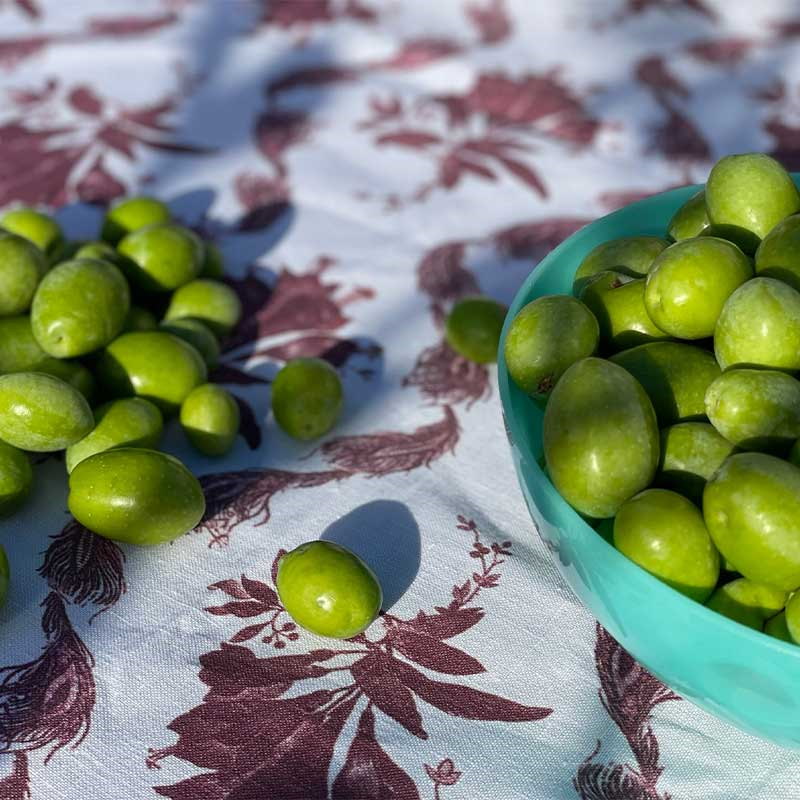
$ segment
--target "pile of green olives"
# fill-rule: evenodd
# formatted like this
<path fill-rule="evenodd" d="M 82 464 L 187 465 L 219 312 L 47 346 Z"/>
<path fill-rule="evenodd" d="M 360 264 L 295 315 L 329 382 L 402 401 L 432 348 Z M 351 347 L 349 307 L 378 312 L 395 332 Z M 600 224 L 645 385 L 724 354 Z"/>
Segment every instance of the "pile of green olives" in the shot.
<path fill-rule="evenodd" d="M 510 378 L 543 409 L 543 444 L 546 475 L 563 498 L 623 554 L 677 591 L 740 623 L 800 645 L 800 366 L 800 194 L 788 172 L 770 156 L 751 153 L 726 156 L 713 166 L 705 186 L 675 212 L 663 236 L 633 236 L 599 244 L 576 267 L 572 295 L 545 295 L 526 305 L 512 321 L 503 347 Z"/>
<path fill-rule="evenodd" d="M 117 203 L 107 211 L 98 241 L 68 242 L 54 219 L 32 208 L 16 208 L 0 216 L 0 518 L 16 513 L 30 495 L 34 477 L 29 454 L 63 451 L 69 483 L 68 508 L 77 521 L 100 536 L 134 545 L 154 545 L 173 540 L 195 527 L 205 512 L 205 500 L 199 481 L 182 462 L 158 449 L 166 421 L 176 418 L 189 443 L 205 457 L 225 456 L 234 445 L 240 426 L 240 409 L 234 396 L 209 380 L 209 372 L 217 365 L 222 342 L 238 325 L 243 311 L 237 294 L 223 281 L 224 267 L 220 250 L 173 220 L 166 205 L 151 197 L 132 197 Z M 353 636 L 369 624 L 380 610 L 381 590 L 369 568 L 353 553 L 321 541 L 305 546 L 282 561 L 279 584 L 286 603 L 302 624 L 327 636 Z M 322 359 L 300 357 L 285 364 L 272 383 L 272 408 L 275 421 L 287 435 L 304 442 L 331 431 L 341 413 L 344 393 L 338 373 Z M 9 579 L 9 563 L 0 545 L 0 606 L 5 598 Z M 308 614 L 303 597 L 314 606 Z"/>

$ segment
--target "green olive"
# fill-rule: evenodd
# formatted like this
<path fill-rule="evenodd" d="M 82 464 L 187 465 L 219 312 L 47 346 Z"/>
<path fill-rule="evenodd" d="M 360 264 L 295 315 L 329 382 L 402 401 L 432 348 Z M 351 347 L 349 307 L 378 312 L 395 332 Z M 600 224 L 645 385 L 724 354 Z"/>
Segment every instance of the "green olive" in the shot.
<path fill-rule="evenodd" d="M 636 495 L 621 506 L 615 518 L 613 532 L 615 547 L 640 566 L 678 591 L 699 602 L 704 602 L 713 591 L 718 579 L 720 566 L 719 554 L 710 537 L 701 513 L 693 503 L 677 493 L 663 489 L 649 489 Z"/>
<path fill-rule="evenodd" d="M 278 567 L 276 586 L 280 600 L 286 610 L 299 625 L 321 636 L 346 639 L 361 633 L 377 618 L 382 601 L 381 588 L 374 574 L 358 556 L 341 546 L 328 541 L 315 541 L 300 546 L 282 557 Z"/>
<path fill-rule="evenodd" d="M 668 241 L 654 236 L 631 236 L 617 239 L 602 243 L 594 248 L 582 261 L 576 272 L 573 287 L 573 293 L 578 295 L 587 279 L 600 272 L 611 270 L 635 277 L 641 277 L 647 274 L 656 256 L 668 246 Z"/>
<path fill-rule="evenodd" d="M 19 316 L 0 318 L 0 374 L 37 370 L 39 366 L 50 358 L 40 346 L 33 335 L 29 316 Z"/>
<path fill-rule="evenodd" d="M 320 358 L 300 358 L 288 362 L 277 374 L 272 384 L 272 409 L 276 422 L 288 435 L 301 440 L 315 439 L 327 433 L 335 424 L 339 417 L 343 402 L 343 392 L 340 378 L 332 366 Z"/>
<path fill-rule="evenodd" d="M 165 316 L 166 321 L 188 318 L 198 319 L 205 324 L 219 337 L 227 336 L 239 322 L 242 312 L 241 303 L 235 291 L 225 284 L 215 280 L 200 279 L 189 282 L 177 289 L 173 295 Z"/>
<path fill-rule="evenodd" d="M 94 411 L 94 428 L 84 437 L 66 449 L 66 467 L 69 474 L 82 461 L 93 455 L 113 448 L 126 447 L 155 448 L 161 436 L 163 428 L 163 417 L 158 408 L 152 403 L 142 398 L 124 398 L 103 404 Z"/>
<path fill-rule="evenodd" d="M 709 225 L 705 202 L 705 190 L 699 190 L 675 212 L 667 227 L 669 237 L 675 241 L 692 238 L 701 234 Z"/>
<path fill-rule="evenodd" d="M 221 252 L 217 245 L 212 242 L 204 242 L 205 250 L 203 264 L 201 270 L 200 277 L 221 280 L 224 275 L 224 260 Z"/>
<path fill-rule="evenodd" d="M 150 197 L 140 196 L 123 199 L 115 204 L 108 212 L 103 223 L 101 236 L 104 240 L 116 245 L 125 235 L 149 225 L 169 222 L 171 216 L 168 207 L 162 202 Z"/>
<path fill-rule="evenodd" d="M 137 448 L 118 448 L 104 451 L 88 457 L 75 466 L 70 475 L 68 505 L 76 520 L 93 532 L 110 539 L 136 545 L 154 545 L 173 540 L 193 529 L 200 521 L 205 511 L 205 500 L 198 479 L 176 458 L 157 451 Z"/>
<path fill-rule="evenodd" d="M 159 326 L 158 320 L 152 312 L 139 306 L 132 305 L 130 308 L 123 326 L 123 332 L 144 331 L 148 331 L 157 330 Z"/>
<path fill-rule="evenodd" d="M 25 313 L 29 309 L 37 287 L 48 266 L 44 256 L 38 248 L 25 238 L 11 234 L 1 234 L 0 239 L 0 317 Z"/>
<path fill-rule="evenodd" d="M 112 397 L 140 396 L 152 401 L 166 414 L 174 414 L 191 390 L 207 380 L 207 369 L 201 356 L 195 348 L 178 338 L 161 331 L 124 333 L 106 347 L 98 361 L 97 372 L 100 382 Z"/>
<path fill-rule="evenodd" d="M 786 613 L 782 611 L 764 623 L 764 632 L 771 637 L 793 644 L 795 643 L 789 631 L 786 619 Z"/>
<path fill-rule="evenodd" d="M 159 329 L 185 341 L 196 349 L 200 353 L 209 369 L 213 369 L 218 363 L 220 352 L 220 345 L 215 335 L 205 323 L 189 317 L 162 322 Z"/>
<path fill-rule="evenodd" d="M 744 578 L 739 578 L 720 586 L 708 600 L 707 606 L 713 610 L 742 624 L 757 630 L 763 630 L 765 621 L 783 609 L 788 599 L 788 593 Z"/>
<path fill-rule="evenodd" d="M 30 494 L 33 482 L 33 473 L 29 458 L 24 452 L 3 441 L 0 441 L 0 517 L 9 516 L 18 510 Z M 2 583 L 2 576 L 0 576 L 0 583 Z M 0 595 L 3 590 L 0 586 Z"/>
<path fill-rule="evenodd" d="M 585 305 L 578 300 L 566 295 L 551 295 L 538 298 L 524 306 L 510 324 L 504 344 L 504 355 L 509 374 L 520 389 L 541 401 L 546 401 L 562 374 L 576 361 L 594 354 L 598 346 L 599 332 L 597 320 Z"/>
<path fill-rule="evenodd" d="M 180 412 L 180 423 L 188 439 L 199 452 L 211 456 L 221 456 L 226 454 L 234 445 L 239 428 L 240 420 L 239 406 L 231 394 L 221 387 L 210 383 L 199 386 L 193 390 L 183 402 Z"/>
<path fill-rule="evenodd" d="M 30 208 L 21 207 L 9 211 L 0 218 L 0 228 L 23 237 L 38 247 L 47 257 L 51 261 L 58 256 L 63 246 L 63 236 L 60 228 L 54 219 L 43 213 Z"/>
<path fill-rule="evenodd" d="M 778 223 L 762 241 L 755 255 L 755 270 L 757 274 L 783 281 L 796 290 L 800 290 L 800 214 L 795 214 Z"/>
<path fill-rule="evenodd" d="M 127 277 L 133 285 L 150 292 L 163 292 L 172 291 L 197 278 L 200 272 L 204 255 L 202 242 L 192 231 L 173 223 L 164 223 L 140 228 L 125 236 L 118 246 L 118 251 L 128 259 Z"/>
<path fill-rule="evenodd" d="M 0 439 L 20 449 L 38 452 L 46 452 L 62 450 L 85 436 L 93 426 L 92 412 L 84 396 L 75 388 L 56 377 L 36 372 L 20 372 L 0 376 Z"/>
<path fill-rule="evenodd" d="M 40 345 L 48 354 L 58 358 L 66 358 L 83 355 L 103 347 L 121 332 L 130 304 L 128 284 L 119 269 L 107 262 L 89 259 L 78 259 L 59 264 L 46 275 L 38 286 L 31 308 L 31 323 L 34 335 Z"/>

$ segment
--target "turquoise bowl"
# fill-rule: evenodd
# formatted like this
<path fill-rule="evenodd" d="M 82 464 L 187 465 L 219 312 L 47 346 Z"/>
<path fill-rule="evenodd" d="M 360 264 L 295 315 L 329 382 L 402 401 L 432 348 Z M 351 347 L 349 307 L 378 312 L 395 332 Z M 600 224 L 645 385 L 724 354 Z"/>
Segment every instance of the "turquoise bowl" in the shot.
<path fill-rule="evenodd" d="M 506 319 L 499 350 L 498 381 L 506 427 L 520 486 L 539 535 L 556 559 L 560 572 L 585 606 L 628 652 L 669 687 L 698 706 L 748 732 L 787 748 L 800 749 L 800 649 L 734 622 L 711 611 L 664 585 L 614 549 L 561 498 L 536 461 L 542 456 L 542 411 L 510 380 L 503 355 L 503 345 L 510 322 L 524 305 L 543 294 L 570 293 L 573 275 L 582 258 L 597 244 L 619 237 L 644 234 L 663 235 L 674 211 L 701 186 L 687 186 L 639 201 L 587 225 L 565 241 L 540 262 L 515 297 Z"/>

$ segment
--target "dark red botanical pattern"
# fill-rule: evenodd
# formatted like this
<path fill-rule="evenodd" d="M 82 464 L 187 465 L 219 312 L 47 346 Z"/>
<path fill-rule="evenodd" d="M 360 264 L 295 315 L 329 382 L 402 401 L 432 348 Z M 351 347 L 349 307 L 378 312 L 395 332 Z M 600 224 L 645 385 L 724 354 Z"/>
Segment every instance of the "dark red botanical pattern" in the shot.
<path fill-rule="evenodd" d="M 75 199 L 91 202 L 105 202 L 124 193 L 126 186 L 109 172 L 108 155 L 114 154 L 135 163 L 138 150 L 143 147 L 178 153 L 208 153 L 207 148 L 175 141 L 169 119 L 178 106 L 179 95 L 171 95 L 151 105 L 128 106 L 110 97 L 102 97 L 86 84 L 65 85 L 52 78 L 43 87 L 34 89 L 15 89 L 9 94 L 17 112 L 0 125 L 0 140 L 3 145 L 3 158 L 0 164 L 0 206 L 15 201 L 31 204 L 60 205 Z"/>
<path fill-rule="evenodd" d="M 300 637 L 297 627 L 287 615 L 274 589 L 267 584 L 242 575 L 239 580 L 223 580 L 209 586 L 209 590 L 219 590 L 232 599 L 219 606 L 209 606 L 205 610 L 215 616 L 232 616 L 244 619 L 266 616 L 267 620 L 248 624 L 230 637 L 229 642 L 240 643 L 259 637 L 263 643 L 270 644 L 277 649 L 283 649 L 288 642 L 295 641 Z M 287 551 L 279 550 L 273 562 L 271 577 L 274 584 L 279 560 Z"/>
<path fill-rule="evenodd" d="M 670 800 L 671 795 L 657 788 L 664 769 L 660 762 L 660 751 L 658 741 L 652 727 L 652 713 L 658 704 L 681 699 L 643 668 L 598 624 L 595 651 L 595 661 L 600 684 L 599 697 L 604 708 L 626 740 L 635 759 L 636 767 L 621 763 L 602 764 L 595 761 L 601 747 L 599 740 L 595 749 L 579 767 L 573 782 L 581 800 Z"/>
<path fill-rule="evenodd" d="M 468 407 L 477 401 L 488 398 L 491 393 L 487 368 L 466 359 L 457 354 L 445 341 L 427 348 L 420 354 L 412 371 L 403 381 L 403 386 L 418 386 L 423 395 L 435 403 L 446 403 L 450 405 L 466 403 Z"/>
<path fill-rule="evenodd" d="M 9 70 L 16 68 L 20 62 L 40 54 L 47 48 L 61 44 L 70 45 L 79 45 L 87 41 L 94 41 L 101 38 L 124 38 L 154 33 L 163 28 L 175 24 L 179 18 L 177 14 L 170 12 L 159 15 L 133 15 L 94 17 L 87 19 L 83 27 L 77 30 L 54 34 L 36 34 L 29 36 L 17 36 L 6 38 L 0 38 L 0 67 Z M 36 22 L 41 16 L 40 6 L 33 0 L 4 0 L 8 4 Z M 4 1 L 0 0 L 0 11 Z"/>
<path fill-rule="evenodd" d="M 442 794 L 442 787 L 447 787 L 455 785 L 463 775 L 461 771 L 456 770 L 454 762 L 449 758 L 445 758 L 434 767 L 427 764 L 423 765 L 428 776 L 434 784 L 434 800 L 441 800 Z"/>
<path fill-rule="evenodd" d="M 739 64 L 745 59 L 756 44 L 754 40 L 743 37 L 732 36 L 720 38 L 699 40 L 687 47 L 687 51 L 696 58 L 707 63 L 725 66 L 731 66 Z"/>
<path fill-rule="evenodd" d="M 688 12 L 711 21 L 716 21 L 717 15 L 714 9 L 704 0 L 619 0 L 620 8 L 605 22 L 601 22 L 599 27 L 603 27 L 607 24 L 618 24 L 646 12 L 663 12 L 667 13 L 682 12 Z"/>
<path fill-rule="evenodd" d="M 297 26 L 305 27 L 319 23 L 327 24 L 339 19 L 351 19 L 363 22 L 375 22 L 377 14 L 367 5 L 357 0 L 291 0 L 259 0 L 261 11 L 258 23 L 267 26 L 271 25 L 287 29 Z"/>
<path fill-rule="evenodd" d="M 0 778 L 0 800 L 30 800 L 31 796 L 29 787 L 30 781 L 27 755 L 24 751 L 19 751 L 14 754 L 13 766 L 10 773 Z"/>
<path fill-rule="evenodd" d="M 479 675 L 487 671 L 481 662 L 449 642 L 482 621 L 486 612 L 477 603 L 483 592 L 498 586 L 502 567 L 510 554 L 510 542 L 493 542 L 487 547 L 474 521 L 459 516 L 457 527 L 468 534 L 473 567 L 471 577 L 454 585 L 448 603 L 406 619 L 384 613 L 379 624 L 339 646 L 296 654 L 258 658 L 249 648 L 232 642 L 248 640 L 259 634 L 240 631 L 217 649 L 200 657 L 200 680 L 209 688 L 201 705 L 175 719 L 168 727 L 179 736 L 173 745 L 149 752 L 148 766 L 157 769 L 164 758 L 175 757 L 194 764 L 205 772 L 171 785 L 154 787 L 158 794 L 177 800 L 248 800 L 273 796 L 288 800 L 329 800 L 328 779 L 333 752 L 351 715 L 358 715 L 355 735 L 348 745 L 345 763 L 333 780 L 332 797 L 336 800 L 419 800 L 417 781 L 390 757 L 375 734 L 376 715 L 392 721 L 422 742 L 428 739 L 423 713 L 429 705 L 448 715 L 475 721 L 531 722 L 550 715 L 550 708 L 527 705 L 455 681 L 430 678 L 422 669 L 450 677 Z M 274 590 L 265 582 L 226 580 L 213 585 L 235 599 L 211 611 L 217 615 L 258 616 L 275 610 Z M 440 787 L 455 784 L 461 775 L 447 759 L 425 770 L 434 784 L 438 799 Z M 317 680 L 338 675 L 339 688 L 320 688 Z"/>
<path fill-rule="evenodd" d="M 498 180 L 505 173 L 542 197 L 548 196 L 548 189 L 538 171 L 531 165 L 529 154 L 535 151 L 537 141 L 545 138 L 581 148 L 591 144 L 601 125 L 587 112 L 578 96 L 562 79 L 557 69 L 543 74 L 514 77 L 502 72 L 481 73 L 468 90 L 460 94 L 440 95 L 415 103 L 404 102 L 399 96 L 385 98 L 374 96 L 370 99 L 370 116 L 360 122 L 359 129 L 372 131 L 376 146 L 402 147 L 432 161 L 435 176 L 415 190 L 410 201 L 423 201 L 436 189 L 452 190 L 468 177 L 490 183 Z M 387 208 L 395 208 L 407 202 L 392 194 L 387 199 Z"/>
<path fill-rule="evenodd" d="M 290 209 L 288 187 L 283 177 L 274 178 L 250 173 L 236 176 L 234 185 L 237 198 L 244 211 L 236 226 L 239 232 L 252 232 L 268 228 Z"/>
<path fill-rule="evenodd" d="M 465 10 L 467 17 L 477 30 L 481 42 L 485 44 L 495 44 L 506 40 L 512 32 L 512 24 L 504 0 L 468 0 L 465 4 Z"/>
<path fill-rule="evenodd" d="M 769 151 L 771 155 L 777 159 L 788 169 L 794 171 L 800 170 L 800 126 L 796 122 L 796 107 L 792 101 L 797 91 L 797 87 L 787 86 L 780 78 L 776 80 L 753 95 L 767 105 L 768 112 L 764 119 L 763 127 L 773 143 Z"/>
<path fill-rule="evenodd" d="M 117 603 L 126 590 L 123 568 L 125 557 L 119 546 L 112 541 L 94 534 L 72 519 L 60 533 L 52 537 L 39 572 L 47 581 L 50 588 L 76 605 L 81 606 L 91 603 L 100 607 L 100 613 Z"/>
<path fill-rule="evenodd" d="M 427 466 L 455 448 L 459 434 L 458 422 L 452 410 L 445 405 L 441 421 L 419 427 L 411 433 L 387 432 L 334 438 L 327 441 L 319 449 L 331 469 L 314 472 L 296 472 L 273 469 L 255 469 L 205 475 L 201 480 L 206 496 L 207 506 L 205 518 L 194 531 L 211 535 L 209 546 L 222 546 L 228 544 L 232 530 L 244 521 L 260 526 L 270 520 L 270 503 L 274 496 L 289 489 L 312 488 L 358 475 L 377 477 Z"/>
<path fill-rule="evenodd" d="M 48 760 L 58 750 L 69 744 L 76 748 L 88 733 L 95 701 L 94 662 L 91 654 L 75 632 L 67 616 L 63 599 L 55 592 L 51 592 L 43 602 L 44 611 L 42 622 L 46 643 L 41 655 L 33 661 L 15 666 L 0 668 L 0 752 L 49 748 Z"/>

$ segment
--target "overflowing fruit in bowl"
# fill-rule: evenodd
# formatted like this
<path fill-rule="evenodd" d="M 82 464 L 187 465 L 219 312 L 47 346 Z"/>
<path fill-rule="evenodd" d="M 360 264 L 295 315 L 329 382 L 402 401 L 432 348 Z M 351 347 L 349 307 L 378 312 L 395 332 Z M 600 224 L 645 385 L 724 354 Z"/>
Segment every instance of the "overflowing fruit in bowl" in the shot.
<path fill-rule="evenodd" d="M 543 295 L 524 306 L 509 324 L 504 343 L 505 365 L 514 383 L 543 409 L 543 470 L 561 496 L 621 553 L 674 589 L 729 618 L 783 640 L 800 645 L 800 365 L 800 194 L 787 170 L 769 156 L 756 153 L 727 156 L 715 164 L 705 185 L 674 214 L 662 236 L 632 236 L 599 244 L 576 265 L 572 295 Z"/>

